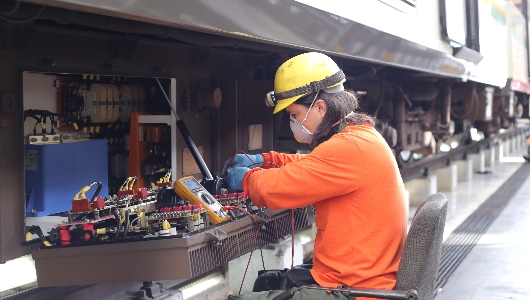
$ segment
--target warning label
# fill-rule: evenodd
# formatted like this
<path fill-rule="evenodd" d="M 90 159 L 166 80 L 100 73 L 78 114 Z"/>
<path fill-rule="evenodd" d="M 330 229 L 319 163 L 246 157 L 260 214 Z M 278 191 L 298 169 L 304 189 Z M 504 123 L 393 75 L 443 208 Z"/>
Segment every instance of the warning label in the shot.
<path fill-rule="evenodd" d="M 24 164 L 25 170 L 30 170 L 37 171 L 38 169 L 38 157 L 37 150 L 25 150 L 24 160 Z"/>

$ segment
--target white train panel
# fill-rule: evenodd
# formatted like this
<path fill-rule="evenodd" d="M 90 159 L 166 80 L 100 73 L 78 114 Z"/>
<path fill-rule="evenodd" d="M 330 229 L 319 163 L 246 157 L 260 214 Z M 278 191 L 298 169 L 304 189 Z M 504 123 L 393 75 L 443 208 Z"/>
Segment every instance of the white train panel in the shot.
<path fill-rule="evenodd" d="M 527 46 L 527 38 L 525 26 L 527 26 L 526 20 L 520 11 L 511 1 L 506 1 L 506 20 L 508 25 L 507 44 L 508 50 L 507 54 L 508 64 L 508 75 L 512 80 L 513 89 L 524 91 L 526 92 L 528 89 Z"/>
<path fill-rule="evenodd" d="M 440 33 L 441 31 L 439 20 L 439 6 L 437 1 L 418 1 L 415 7 L 407 4 L 400 0 L 370 0 L 362 1 L 340 0 L 325 1 L 313 0 L 298 0 L 296 1 L 345 18 L 384 32 L 441 52 L 452 54 L 452 48 L 447 42 L 443 40 Z"/>
<path fill-rule="evenodd" d="M 499 41 L 506 41 L 507 35 L 506 13 L 504 8 L 498 0 L 478 0 L 479 26 L 480 53 L 485 57 L 473 69 L 470 74 L 470 79 L 474 81 L 488 84 L 500 87 L 504 87 L 508 77 L 507 44 Z"/>

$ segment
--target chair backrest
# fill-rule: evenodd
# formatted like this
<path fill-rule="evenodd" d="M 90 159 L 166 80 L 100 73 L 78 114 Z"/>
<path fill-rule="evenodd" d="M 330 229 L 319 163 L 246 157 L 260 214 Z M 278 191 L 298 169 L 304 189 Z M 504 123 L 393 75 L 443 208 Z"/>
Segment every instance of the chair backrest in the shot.
<path fill-rule="evenodd" d="M 434 298 L 434 290 L 439 266 L 448 201 L 446 196 L 441 193 L 437 193 L 430 196 L 420 203 L 414 215 L 406 240 L 397 275 L 397 279 L 395 290 L 404 290 L 415 289 L 418 293 L 418 300 L 429 300 Z"/>

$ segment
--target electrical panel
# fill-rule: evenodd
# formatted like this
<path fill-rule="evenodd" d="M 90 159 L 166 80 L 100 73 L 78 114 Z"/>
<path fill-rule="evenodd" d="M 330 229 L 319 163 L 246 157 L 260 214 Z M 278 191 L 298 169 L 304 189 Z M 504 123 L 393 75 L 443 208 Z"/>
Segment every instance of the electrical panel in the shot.
<path fill-rule="evenodd" d="M 205 146 L 196 147 L 186 126 L 176 113 L 184 112 L 193 116 L 192 122 L 202 116 L 211 117 L 220 106 L 221 92 L 220 87 L 195 89 L 194 84 L 180 85 L 180 93 L 170 92 L 176 90 L 176 80 L 149 78 L 128 78 L 117 76 L 61 74 L 32 74 L 33 77 L 44 76 L 44 83 L 51 76 L 55 85 L 46 93 L 32 92 L 24 104 L 26 209 L 27 220 L 26 241 L 33 244 L 40 239 L 40 250 L 33 252 L 40 286 L 167 279 L 178 279 L 195 277 L 268 243 L 272 242 L 311 223 L 311 217 L 306 208 L 298 210 L 293 214 L 286 210 L 273 211 L 257 208 L 245 193 L 228 190 L 223 179 L 211 174 L 202 158 Z M 126 261 L 135 261 L 135 267 L 148 268 L 153 271 L 123 273 L 121 267 L 109 267 Z M 179 173 L 188 172 L 184 178 L 175 178 L 178 152 L 183 159 L 187 150 L 188 156 L 188 171 L 181 164 Z M 178 110 L 176 97 L 190 92 L 190 105 Z M 162 255 L 170 255 L 179 265 L 180 269 L 157 258 Z M 176 145 L 177 129 L 187 145 L 178 151 Z M 70 264 L 78 266 L 57 272 L 51 266 Z M 47 216 L 59 217 L 61 221 L 50 225 Z M 85 270 L 82 278 L 73 274 L 80 268 Z M 106 269 L 105 275 L 87 269 Z M 189 171 L 191 164 L 196 164 L 199 171 Z M 200 172 L 203 178 L 195 178 L 193 172 Z M 211 97 L 216 105 L 205 105 Z M 296 221 L 293 229 L 291 217 Z M 54 95 L 47 98 L 38 95 Z"/>

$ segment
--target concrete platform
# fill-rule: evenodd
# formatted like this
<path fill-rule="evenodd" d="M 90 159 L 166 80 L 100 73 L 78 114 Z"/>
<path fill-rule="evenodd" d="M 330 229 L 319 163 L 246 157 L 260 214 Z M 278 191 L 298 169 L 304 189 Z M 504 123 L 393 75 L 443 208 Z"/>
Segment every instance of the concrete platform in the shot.
<path fill-rule="evenodd" d="M 485 299 L 530 299 L 530 290 L 528 279 L 530 272 L 530 261 L 528 254 L 530 243 L 528 236 L 530 229 L 530 190 L 530 177 L 513 198 L 504 210 L 478 242 L 452 275 L 435 300 L 456 299 L 480 300 Z"/>

